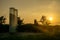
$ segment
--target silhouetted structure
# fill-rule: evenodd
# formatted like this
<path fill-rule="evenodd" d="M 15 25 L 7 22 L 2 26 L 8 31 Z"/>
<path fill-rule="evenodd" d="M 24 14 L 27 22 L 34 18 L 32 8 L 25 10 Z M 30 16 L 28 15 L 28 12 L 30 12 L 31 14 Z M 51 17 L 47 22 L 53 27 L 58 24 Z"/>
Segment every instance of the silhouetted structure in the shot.
<path fill-rule="evenodd" d="M 10 8 L 10 12 L 9 16 L 10 14 L 9 18 L 10 16 L 10 22 L 9 20 L 10 25 L 9 32 L 16 32 L 17 23 L 18 11 L 18 10 L 12 7 Z"/>
<path fill-rule="evenodd" d="M 34 25 L 38 25 L 38 23 L 36 19 L 34 19 Z"/>

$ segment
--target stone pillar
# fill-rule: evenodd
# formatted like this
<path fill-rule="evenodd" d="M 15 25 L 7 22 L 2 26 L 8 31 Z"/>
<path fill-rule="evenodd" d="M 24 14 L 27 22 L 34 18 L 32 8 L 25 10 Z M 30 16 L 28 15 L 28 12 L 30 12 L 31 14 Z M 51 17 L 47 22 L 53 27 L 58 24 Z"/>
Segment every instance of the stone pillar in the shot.
<path fill-rule="evenodd" d="M 9 18 L 10 22 L 9 20 L 10 27 L 9 25 L 9 32 L 13 32 L 12 33 L 16 32 L 17 22 L 17 14 L 18 14 L 16 9 L 12 7 L 10 9 Z"/>

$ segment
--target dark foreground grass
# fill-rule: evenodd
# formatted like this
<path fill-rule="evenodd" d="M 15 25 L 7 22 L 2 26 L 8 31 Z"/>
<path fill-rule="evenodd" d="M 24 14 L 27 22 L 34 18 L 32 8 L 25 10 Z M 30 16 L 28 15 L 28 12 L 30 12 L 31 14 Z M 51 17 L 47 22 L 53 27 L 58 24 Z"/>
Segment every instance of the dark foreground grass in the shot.
<path fill-rule="evenodd" d="M 8 33 L 0 33 L 0 40 L 60 40 L 60 36 L 49 36 L 42 33 L 16 33 L 12 34 Z"/>

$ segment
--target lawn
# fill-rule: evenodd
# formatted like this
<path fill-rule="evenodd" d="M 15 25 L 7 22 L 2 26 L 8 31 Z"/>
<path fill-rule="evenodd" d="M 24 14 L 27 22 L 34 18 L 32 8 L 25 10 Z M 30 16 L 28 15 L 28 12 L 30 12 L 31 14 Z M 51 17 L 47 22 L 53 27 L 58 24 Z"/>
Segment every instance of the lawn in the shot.
<path fill-rule="evenodd" d="M 41 33 L 26 33 L 22 32 L 24 33 L 12 33 L 14 34 L 6 33 L 0 33 L 0 40 L 59 40 L 60 38 L 60 36 L 58 35 L 49 36 L 49 34 Z"/>

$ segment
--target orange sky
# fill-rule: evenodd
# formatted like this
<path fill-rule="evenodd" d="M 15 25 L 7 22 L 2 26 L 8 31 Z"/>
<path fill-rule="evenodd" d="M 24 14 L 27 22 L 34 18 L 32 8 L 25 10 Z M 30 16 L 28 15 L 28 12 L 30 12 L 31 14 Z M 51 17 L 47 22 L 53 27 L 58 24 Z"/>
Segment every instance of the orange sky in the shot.
<path fill-rule="evenodd" d="M 33 23 L 34 19 L 37 19 L 39 21 L 42 15 L 44 15 L 48 17 L 52 16 L 53 18 L 53 23 L 56 24 L 56 23 L 59 24 L 60 22 L 60 0 L 0 0 L 0 16 L 4 15 L 7 19 L 7 23 L 9 23 L 9 8 L 12 7 L 16 7 L 14 8 L 18 9 L 18 15 L 22 18 L 24 18 L 24 23 Z"/>

